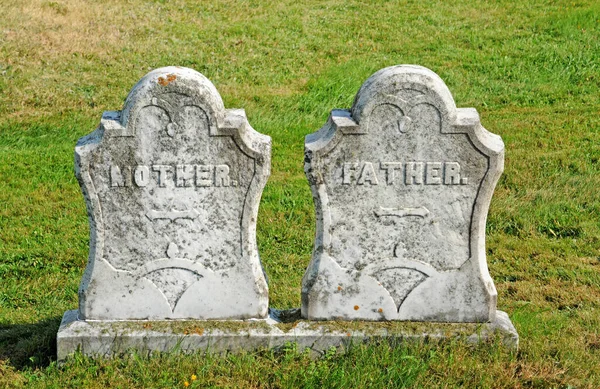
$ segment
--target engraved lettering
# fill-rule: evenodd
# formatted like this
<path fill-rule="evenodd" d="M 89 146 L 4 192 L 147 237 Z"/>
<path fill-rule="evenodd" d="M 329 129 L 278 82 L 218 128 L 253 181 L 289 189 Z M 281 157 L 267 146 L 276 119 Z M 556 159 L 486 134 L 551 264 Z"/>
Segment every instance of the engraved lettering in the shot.
<path fill-rule="evenodd" d="M 127 166 L 126 165 L 123 169 L 123 175 L 125 186 L 125 187 L 129 187 L 132 186 L 132 180 L 131 167 Z"/>
<path fill-rule="evenodd" d="M 196 186 L 201 187 L 208 187 L 212 185 L 212 179 L 211 175 L 212 171 L 212 165 L 196 165 Z"/>
<path fill-rule="evenodd" d="M 224 164 L 220 165 L 193 165 L 182 164 L 178 165 L 152 165 L 151 167 L 143 165 L 131 166 L 123 166 L 111 165 L 109 171 L 110 187 L 128 187 L 134 184 L 138 187 L 146 187 L 153 183 L 163 188 L 171 184 L 176 187 L 236 187 L 239 183 L 231 179 L 229 166 Z M 152 171 L 157 172 L 153 179 Z"/>
<path fill-rule="evenodd" d="M 380 164 L 380 168 L 381 170 L 385 170 L 386 182 L 387 185 L 391 185 L 394 183 L 395 175 L 395 170 L 401 170 L 402 164 L 399 162 L 381 162 Z"/>
<path fill-rule="evenodd" d="M 343 164 L 343 182 L 341 182 L 345 185 L 350 185 L 352 182 L 353 175 L 353 171 L 357 168 L 358 164 L 356 163 L 351 163 L 347 162 Z"/>
<path fill-rule="evenodd" d="M 121 171 L 118 166 L 114 165 L 113 164 L 110 168 L 110 175 L 111 187 L 123 187 L 125 186 L 125 182 L 121 173 Z"/>
<path fill-rule="evenodd" d="M 166 165 L 153 165 L 152 167 L 153 171 L 157 171 L 158 173 L 158 183 L 160 187 L 166 187 L 167 176 L 167 172 L 171 171 L 173 167 Z"/>
<path fill-rule="evenodd" d="M 224 165 L 217 165 L 216 164 L 214 173 L 215 183 L 214 181 L 215 186 L 219 187 L 220 186 L 226 187 L 230 186 L 229 167 L 230 166 Z"/>
<path fill-rule="evenodd" d="M 405 182 L 407 185 L 418 184 L 422 184 L 423 178 L 423 162 L 408 162 L 405 166 Z"/>
<path fill-rule="evenodd" d="M 460 184 L 460 165 L 456 162 L 446 162 L 444 168 L 444 185 L 455 185 Z"/>
<path fill-rule="evenodd" d="M 385 176 L 386 185 L 393 185 L 398 183 L 396 177 L 400 174 L 404 173 L 404 183 L 407 185 L 467 185 L 469 180 L 461 174 L 460 164 L 458 162 L 418 161 L 413 162 L 379 162 L 379 169 Z M 342 185 L 349 185 L 354 184 L 361 185 L 368 183 L 371 185 L 379 185 L 378 178 L 372 162 L 344 162 L 342 169 Z"/>
<path fill-rule="evenodd" d="M 426 168 L 425 185 L 438 185 L 442 182 L 440 174 L 442 167 L 442 162 L 426 162 Z"/>
<path fill-rule="evenodd" d="M 378 180 L 376 176 L 375 171 L 371 162 L 364 162 L 360 175 L 357 181 L 358 186 L 359 185 L 364 185 L 367 181 L 371 185 L 378 185 Z"/>
<path fill-rule="evenodd" d="M 176 165 L 176 187 L 189 187 L 193 186 L 194 176 L 194 165 Z"/>
<path fill-rule="evenodd" d="M 140 165 L 135 168 L 134 173 L 134 180 L 135 184 L 139 187 L 144 187 L 148 185 L 150 180 L 150 174 L 149 170 L 147 166 Z"/>

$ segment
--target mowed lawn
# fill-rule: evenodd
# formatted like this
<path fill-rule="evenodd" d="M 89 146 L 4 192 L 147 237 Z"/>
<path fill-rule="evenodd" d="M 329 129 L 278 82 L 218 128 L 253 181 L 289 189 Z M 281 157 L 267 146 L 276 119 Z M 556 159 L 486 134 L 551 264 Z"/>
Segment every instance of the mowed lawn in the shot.
<path fill-rule="evenodd" d="M 367 2 L 350 0 L 284 1 L 0 0 L 0 387 L 114 388 L 229 387 L 271 388 L 280 387 L 404 387 L 599 388 L 600 382 L 600 4 L 596 1 L 433 1 Z M 498 308 L 509 313 L 520 335 L 520 351 L 511 353 L 496 342 L 475 347 L 459 342 L 410 344 L 392 349 L 388 344 L 356 346 L 343 356 L 332 352 L 315 359 L 290 347 L 276 352 L 266 350 L 220 357 L 199 355 L 130 356 L 113 360 L 92 360 L 78 355 L 62 366 L 55 365 L 56 334 L 63 312 L 77 307 L 77 288 L 87 260 L 89 227 L 83 199 L 73 173 L 73 151 L 77 139 L 95 129 L 104 110 L 120 110 L 131 87 L 151 69 L 169 65 L 190 66 L 214 82 L 228 108 L 245 108 L 252 127 L 273 137 L 272 175 L 263 194 L 258 223 L 258 245 L 269 278 L 271 307 L 284 308 L 300 307 L 300 282 L 311 255 L 315 225 L 312 197 L 303 172 L 303 138 L 323 125 L 332 108 L 349 108 L 360 85 L 376 70 L 393 64 L 419 64 L 434 70 L 447 83 L 459 107 L 476 107 L 486 129 L 502 136 L 506 146 L 505 170 L 493 198 L 487 224 L 487 260 L 498 291 Z"/>

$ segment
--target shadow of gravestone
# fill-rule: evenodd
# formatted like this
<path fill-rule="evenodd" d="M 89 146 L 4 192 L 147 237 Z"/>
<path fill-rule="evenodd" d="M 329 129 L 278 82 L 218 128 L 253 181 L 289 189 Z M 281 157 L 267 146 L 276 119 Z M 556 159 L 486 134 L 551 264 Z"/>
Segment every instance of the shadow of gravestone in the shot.
<path fill-rule="evenodd" d="M 36 323 L 4 324 L 0 324 L 0 360 L 8 360 L 8 364 L 19 370 L 29 367 L 47 367 L 56 357 L 56 334 L 61 320 L 61 316 L 54 316 L 40 321 Z"/>

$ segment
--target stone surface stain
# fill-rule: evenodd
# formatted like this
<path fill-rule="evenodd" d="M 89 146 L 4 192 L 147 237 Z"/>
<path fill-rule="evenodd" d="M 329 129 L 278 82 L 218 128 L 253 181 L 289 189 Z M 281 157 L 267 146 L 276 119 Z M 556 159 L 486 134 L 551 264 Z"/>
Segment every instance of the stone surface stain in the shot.
<path fill-rule="evenodd" d="M 158 79 L 158 83 L 162 86 L 166 86 L 172 82 L 176 80 L 176 78 L 177 78 L 175 74 L 169 74 L 165 77 L 159 77 Z"/>

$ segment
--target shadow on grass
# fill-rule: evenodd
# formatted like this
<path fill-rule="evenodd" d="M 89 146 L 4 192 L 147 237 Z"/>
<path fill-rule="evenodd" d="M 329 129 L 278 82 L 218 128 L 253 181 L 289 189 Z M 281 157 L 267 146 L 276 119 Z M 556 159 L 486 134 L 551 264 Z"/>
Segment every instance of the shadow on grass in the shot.
<path fill-rule="evenodd" d="M 62 317 L 56 316 L 41 321 L 36 323 L 12 324 L 8 325 L 0 324 L 0 360 L 4 359 L 15 368 L 20 370 L 24 368 L 47 367 L 50 363 L 56 359 L 56 336 Z"/>

